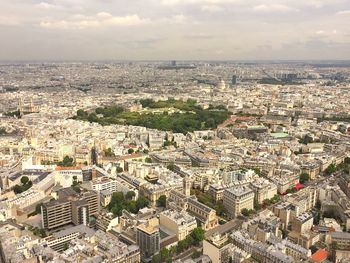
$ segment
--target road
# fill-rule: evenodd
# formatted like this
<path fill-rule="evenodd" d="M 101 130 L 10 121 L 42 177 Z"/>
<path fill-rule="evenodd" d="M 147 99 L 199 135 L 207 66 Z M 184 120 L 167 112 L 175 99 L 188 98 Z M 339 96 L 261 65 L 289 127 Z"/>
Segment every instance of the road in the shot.
<path fill-rule="evenodd" d="M 242 225 L 243 221 L 244 220 L 238 219 L 233 219 L 222 225 L 220 225 L 214 228 L 209 230 L 205 233 L 205 237 L 207 238 L 214 234 L 215 233 L 220 233 L 220 234 L 228 232 L 232 230 L 237 229 Z"/>

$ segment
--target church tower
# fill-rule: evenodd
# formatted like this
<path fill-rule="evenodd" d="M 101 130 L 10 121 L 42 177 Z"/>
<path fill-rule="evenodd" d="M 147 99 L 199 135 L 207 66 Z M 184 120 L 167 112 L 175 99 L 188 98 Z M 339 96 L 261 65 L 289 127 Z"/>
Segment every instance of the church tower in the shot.
<path fill-rule="evenodd" d="M 186 196 L 190 196 L 191 194 L 191 190 L 192 184 L 191 180 L 189 176 L 185 176 L 183 179 L 183 189 L 184 193 Z"/>

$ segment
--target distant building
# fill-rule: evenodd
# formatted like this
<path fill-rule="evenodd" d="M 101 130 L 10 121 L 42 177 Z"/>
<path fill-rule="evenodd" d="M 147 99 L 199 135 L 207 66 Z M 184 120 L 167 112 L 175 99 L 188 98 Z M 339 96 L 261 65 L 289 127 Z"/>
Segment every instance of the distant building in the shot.
<path fill-rule="evenodd" d="M 237 77 L 238 76 L 234 75 L 232 77 L 231 83 L 232 85 L 236 85 L 237 81 Z"/>

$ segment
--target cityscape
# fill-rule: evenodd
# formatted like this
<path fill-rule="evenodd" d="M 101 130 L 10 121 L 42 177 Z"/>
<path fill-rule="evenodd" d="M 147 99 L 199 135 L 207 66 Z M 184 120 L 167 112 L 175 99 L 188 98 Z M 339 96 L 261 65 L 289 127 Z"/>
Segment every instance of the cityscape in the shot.
<path fill-rule="evenodd" d="M 71 10 L 67 1 L 32 2 L 33 14 L 28 14 L 23 0 L 17 0 L 12 3 L 0 3 L 0 32 L 4 37 L 0 54 L 0 263 L 314 263 L 350 263 L 350 59 L 350 42 L 345 42 L 348 29 L 343 22 L 349 22 L 350 6 L 346 1 L 314 0 L 307 4 L 300 2 L 251 0 L 256 5 L 249 9 L 245 0 L 175 0 L 115 1 L 72 1 Z M 275 42 L 287 50 L 266 47 L 260 38 L 265 32 L 251 32 L 252 40 L 242 33 L 241 40 L 255 42 L 257 50 L 252 51 L 249 44 L 236 49 L 230 41 L 214 42 L 208 34 L 218 34 L 235 19 L 229 15 L 240 17 L 235 8 L 245 12 L 253 24 L 264 25 L 280 39 L 278 27 L 286 27 L 285 33 L 297 39 L 297 33 L 288 31 L 294 20 L 316 21 L 338 28 L 317 31 L 318 38 L 310 41 L 306 28 L 298 36 L 321 48 L 303 50 Z M 15 36 L 24 30 L 27 34 L 20 52 Z M 113 47 L 119 52 L 108 51 L 118 33 L 124 42 Z M 58 44 L 51 42 L 52 32 L 56 32 L 54 39 L 63 39 Z M 186 35 L 184 42 L 177 39 L 179 32 Z M 326 17 L 326 12 L 333 12 L 338 19 Z M 154 41 L 147 38 L 147 34 L 160 37 Z M 244 30 L 245 26 L 236 21 L 238 26 L 236 30 Z M 201 46 L 207 50 L 198 51 L 191 45 Z M 105 44 L 100 34 L 111 41 Z M 138 16 L 129 10 L 141 10 Z"/>

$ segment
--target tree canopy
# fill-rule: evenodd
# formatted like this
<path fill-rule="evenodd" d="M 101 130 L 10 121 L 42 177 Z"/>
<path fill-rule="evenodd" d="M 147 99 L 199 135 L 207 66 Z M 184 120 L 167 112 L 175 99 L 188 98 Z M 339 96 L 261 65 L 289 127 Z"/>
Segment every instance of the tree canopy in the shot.
<path fill-rule="evenodd" d="M 165 195 L 161 195 L 158 200 L 158 205 L 162 207 L 166 207 L 167 197 Z"/>
<path fill-rule="evenodd" d="M 149 200 L 143 196 L 140 196 L 136 201 L 131 198 L 130 198 L 132 194 L 131 193 L 124 195 L 124 193 L 122 192 L 114 192 L 112 196 L 111 202 L 109 203 L 108 208 L 115 216 L 121 216 L 122 212 L 124 209 L 132 213 L 136 213 L 141 209 L 149 205 Z"/>
<path fill-rule="evenodd" d="M 58 162 L 59 167 L 60 166 L 67 167 L 74 166 L 74 159 L 68 156 L 65 156 L 63 160 L 60 162 Z"/>
<path fill-rule="evenodd" d="M 100 123 L 101 125 L 122 124 L 141 126 L 166 131 L 171 131 L 181 133 L 194 132 L 192 131 L 199 130 L 213 129 L 215 128 L 229 117 L 231 113 L 227 110 L 225 106 L 213 106 L 207 109 L 203 109 L 195 100 L 188 99 L 187 101 L 183 100 L 176 100 L 171 98 L 164 101 L 155 101 L 151 99 L 142 99 L 140 102 L 144 108 L 157 109 L 164 109 L 163 114 L 148 112 L 129 112 L 125 111 L 120 107 L 115 105 L 102 108 L 101 107 L 92 112 L 88 113 L 82 110 L 78 110 L 74 119 Z M 175 109 L 180 110 L 171 114 L 167 109 Z"/>
<path fill-rule="evenodd" d="M 309 174 L 305 173 L 302 173 L 299 178 L 299 182 L 302 184 L 310 180 L 310 178 Z"/>

